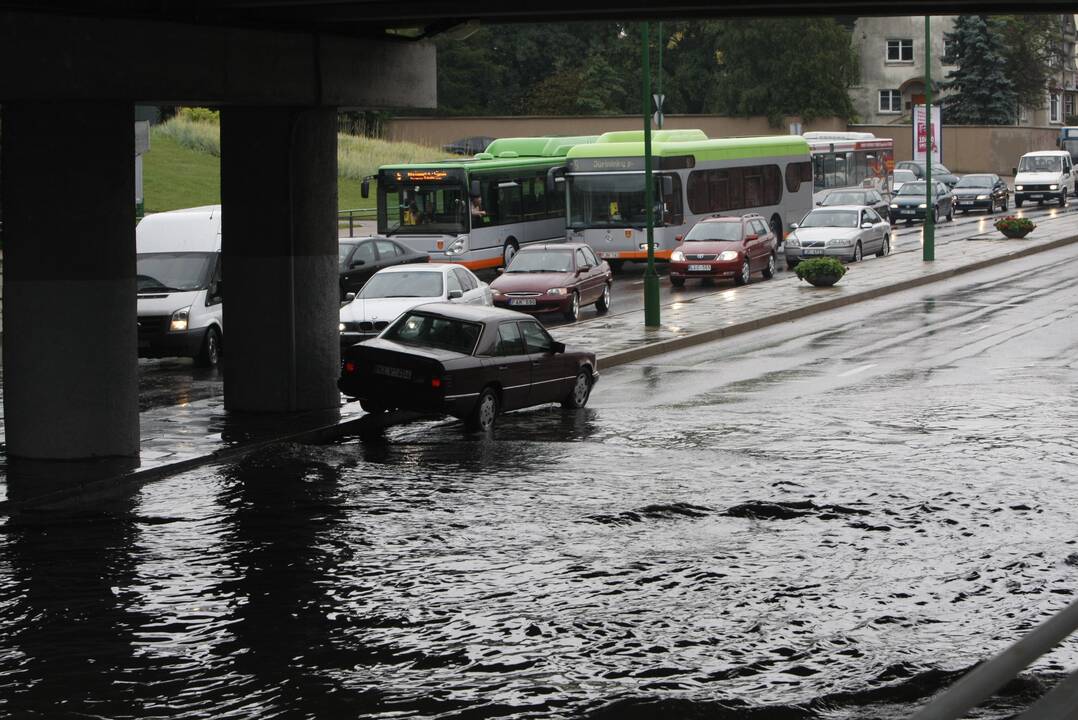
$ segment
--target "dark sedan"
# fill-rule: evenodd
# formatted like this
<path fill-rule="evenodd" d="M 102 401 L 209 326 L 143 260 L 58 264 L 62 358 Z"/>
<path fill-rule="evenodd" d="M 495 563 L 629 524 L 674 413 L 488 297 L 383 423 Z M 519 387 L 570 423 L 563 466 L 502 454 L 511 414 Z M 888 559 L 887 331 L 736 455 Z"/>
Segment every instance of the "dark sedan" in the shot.
<path fill-rule="evenodd" d="M 429 262 L 429 254 L 415 251 L 395 241 L 383 238 L 366 237 L 368 238 L 342 238 L 339 242 L 339 260 L 340 294 L 342 302 L 347 292 L 357 293 L 372 275 L 384 268 L 404 264 Z"/>
<path fill-rule="evenodd" d="M 607 261 L 598 259 L 588 244 L 567 243 L 526 246 L 515 255 L 503 274 L 490 284 L 494 305 L 532 313 L 561 312 L 567 320 L 578 320 L 581 306 L 594 304 L 598 313 L 605 313 L 610 309 L 612 272 Z"/>
<path fill-rule="evenodd" d="M 903 220 L 908 223 L 915 219 L 924 220 L 928 213 L 928 206 L 926 198 L 926 183 L 922 181 L 905 182 L 899 191 L 892 199 L 890 206 L 892 221 Z M 934 182 L 933 199 L 933 218 L 937 223 L 944 216 L 948 222 L 952 220 L 954 213 L 953 196 L 949 189 L 941 182 Z"/>
<path fill-rule="evenodd" d="M 932 177 L 933 181 L 939 181 L 951 188 L 955 186 L 960 178 L 941 164 L 935 163 L 932 166 Z M 912 171 L 918 180 L 924 180 L 926 172 L 926 164 L 922 161 L 914 161 L 902 161 L 895 164 L 895 169 L 906 169 Z"/>
<path fill-rule="evenodd" d="M 963 176 L 953 190 L 955 208 L 965 213 L 971 210 L 985 210 L 989 213 L 994 213 L 998 209 L 1002 211 L 1007 211 L 1009 206 L 1009 196 L 1007 184 L 996 174 L 971 174 Z"/>
<path fill-rule="evenodd" d="M 854 205 L 871 207 L 885 220 L 890 221 L 890 211 L 888 201 L 884 199 L 880 193 L 874 189 L 859 189 L 857 190 L 836 190 L 827 194 L 821 201 L 817 202 L 817 206 Z"/>
<path fill-rule="evenodd" d="M 343 351 L 342 373 L 337 386 L 347 396 L 359 399 L 364 410 L 371 413 L 400 409 L 462 418 L 469 429 L 490 430 L 499 412 L 549 403 L 560 403 L 563 407 L 576 409 L 584 407 L 599 376 L 595 354 L 579 350 L 567 350 L 563 344 L 555 341 L 537 320 L 528 315 L 504 309 L 443 303 L 423 304 L 403 314 L 378 337 L 355 345 Z"/>

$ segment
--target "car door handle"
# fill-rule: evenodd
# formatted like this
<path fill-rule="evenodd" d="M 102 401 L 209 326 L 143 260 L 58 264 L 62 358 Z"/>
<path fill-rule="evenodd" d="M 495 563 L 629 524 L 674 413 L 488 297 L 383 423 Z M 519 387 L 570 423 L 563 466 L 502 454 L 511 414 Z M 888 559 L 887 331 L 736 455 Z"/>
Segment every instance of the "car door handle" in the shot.
<path fill-rule="evenodd" d="M 532 367 L 540 367 L 542 363 L 540 362 L 542 361 L 532 361 L 531 364 Z"/>
<path fill-rule="evenodd" d="M 509 370 L 509 365 L 501 365 L 497 366 L 497 369 L 503 371 Z"/>

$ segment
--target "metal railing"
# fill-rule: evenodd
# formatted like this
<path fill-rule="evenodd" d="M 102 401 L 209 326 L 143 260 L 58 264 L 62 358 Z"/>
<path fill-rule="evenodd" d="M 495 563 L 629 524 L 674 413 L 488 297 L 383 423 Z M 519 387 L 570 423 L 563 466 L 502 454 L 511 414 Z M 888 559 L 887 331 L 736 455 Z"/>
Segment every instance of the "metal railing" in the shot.
<path fill-rule="evenodd" d="M 376 208 L 359 208 L 338 211 L 338 229 L 344 227 L 348 227 L 348 237 L 354 237 L 355 225 L 356 221 L 372 221 L 376 220 Z"/>
<path fill-rule="evenodd" d="M 978 666 L 912 716 L 911 720 L 956 720 L 989 697 L 1034 661 L 1051 650 L 1078 629 L 1078 601 L 1075 601 L 988 661 Z M 1061 720 L 1078 717 L 1078 670 L 1064 679 L 1020 716 L 1018 720 Z"/>

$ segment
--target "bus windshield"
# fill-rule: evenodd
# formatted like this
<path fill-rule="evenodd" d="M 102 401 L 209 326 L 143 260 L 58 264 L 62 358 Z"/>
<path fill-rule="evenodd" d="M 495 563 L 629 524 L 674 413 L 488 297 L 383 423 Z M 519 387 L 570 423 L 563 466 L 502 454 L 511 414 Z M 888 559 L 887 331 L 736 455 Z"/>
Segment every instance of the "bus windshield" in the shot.
<path fill-rule="evenodd" d="M 1027 156 L 1022 157 L 1019 164 L 1018 171 L 1034 173 L 1038 172 L 1051 173 L 1056 173 L 1060 172 L 1061 166 L 1061 158 L 1058 156 Z"/>
<path fill-rule="evenodd" d="M 646 224 L 646 210 L 643 173 L 621 174 L 610 174 L 568 175 L 570 212 L 569 225 L 572 229 L 640 227 Z M 654 225 L 659 226 L 663 223 L 662 213 L 655 212 Z M 661 202 L 658 187 L 653 197 L 656 203 Z"/>
<path fill-rule="evenodd" d="M 385 176 L 379 186 L 378 219 L 378 231 L 383 234 L 457 234 L 466 232 L 467 197 L 462 183 L 449 181 L 433 183 L 422 182 L 394 183 Z"/>

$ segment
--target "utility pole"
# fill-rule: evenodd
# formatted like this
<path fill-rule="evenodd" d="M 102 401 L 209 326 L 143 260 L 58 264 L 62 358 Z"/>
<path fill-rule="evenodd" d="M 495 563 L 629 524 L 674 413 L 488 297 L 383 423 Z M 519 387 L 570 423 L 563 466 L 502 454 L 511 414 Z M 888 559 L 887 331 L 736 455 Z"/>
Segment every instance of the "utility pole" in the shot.
<path fill-rule="evenodd" d="M 656 109 L 657 115 L 657 128 L 662 129 L 664 124 L 663 97 L 663 92 L 662 88 L 663 80 L 663 47 L 665 43 L 663 32 L 663 24 L 661 20 L 658 25 L 658 34 L 659 38 L 658 49 L 658 76 L 657 80 L 656 95 L 661 100 Z"/>
<path fill-rule="evenodd" d="M 650 73 L 650 23 L 644 20 L 642 27 L 643 110 L 644 130 L 644 172 L 646 215 L 647 265 L 644 277 L 645 311 L 645 327 L 656 327 L 660 326 L 659 289 L 659 280 L 654 263 L 654 189 L 652 167 L 651 134 L 652 117 L 650 112 L 652 103 Z"/>
<path fill-rule="evenodd" d="M 930 16 L 925 15 L 925 76 L 925 111 L 926 133 L 926 210 L 923 231 L 923 261 L 934 261 L 934 233 L 935 229 L 932 175 L 932 159 L 934 132 L 932 122 L 932 90 L 931 67 L 931 41 Z"/>

